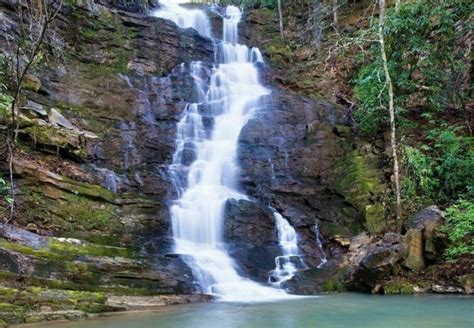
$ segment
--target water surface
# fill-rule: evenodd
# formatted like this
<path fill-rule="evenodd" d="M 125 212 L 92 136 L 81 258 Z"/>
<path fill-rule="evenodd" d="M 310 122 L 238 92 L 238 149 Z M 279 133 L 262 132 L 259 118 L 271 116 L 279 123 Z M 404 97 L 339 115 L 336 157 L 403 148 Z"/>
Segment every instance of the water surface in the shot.
<path fill-rule="evenodd" d="M 156 327 L 165 328 L 174 327 L 211 328 L 215 327 L 232 328 L 256 328 L 264 327 L 289 328 L 314 327 L 318 328 L 331 327 L 385 327 L 448 327 L 453 328 L 474 327 L 474 298 L 465 296 L 438 296 L 434 295 L 416 296 L 378 296 L 355 294 L 338 294 L 288 301 L 265 303 L 214 303 L 167 307 L 154 312 L 120 315 L 107 318 L 82 321 L 70 323 L 47 324 L 34 327 L 67 328 L 152 328 Z"/>

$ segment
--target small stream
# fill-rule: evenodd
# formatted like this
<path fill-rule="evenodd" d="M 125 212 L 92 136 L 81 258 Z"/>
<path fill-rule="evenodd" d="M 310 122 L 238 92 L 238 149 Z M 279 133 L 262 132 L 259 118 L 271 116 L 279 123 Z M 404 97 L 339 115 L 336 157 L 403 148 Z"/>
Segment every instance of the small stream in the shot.
<path fill-rule="evenodd" d="M 336 328 L 341 327 L 387 328 L 448 327 L 453 328 L 474 327 L 474 298 L 466 296 L 440 296 L 434 295 L 412 296 L 388 296 L 344 293 L 333 295 L 327 295 L 296 300 L 261 303 L 227 303 L 223 302 L 167 307 L 152 312 L 125 314 L 107 318 L 89 320 L 70 323 L 50 323 L 42 325 L 34 325 L 35 328 L 84 328 L 88 327 L 103 328 L 159 328 L 176 327 L 209 328 L 217 327 L 230 328 L 259 328 L 263 327 L 284 328 L 327 327 Z"/>

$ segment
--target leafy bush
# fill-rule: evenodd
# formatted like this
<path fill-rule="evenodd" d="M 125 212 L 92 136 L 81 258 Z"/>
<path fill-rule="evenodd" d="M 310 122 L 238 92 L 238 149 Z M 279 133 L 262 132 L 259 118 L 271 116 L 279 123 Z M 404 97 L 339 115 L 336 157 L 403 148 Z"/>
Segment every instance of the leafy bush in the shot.
<path fill-rule="evenodd" d="M 423 0 L 418 2 L 401 4 L 399 11 L 388 10 L 384 27 L 384 36 L 390 74 L 394 83 L 395 105 L 400 121 L 404 117 L 402 109 L 414 108 L 422 108 L 424 112 L 435 112 L 448 107 L 454 108 L 460 112 L 466 114 L 466 104 L 469 99 L 469 72 L 470 68 L 469 49 L 465 44 L 470 32 L 468 22 L 470 13 L 474 10 L 473 2 L 468 0 L 455 0 L 447 1 Z M 355 115 L 359 131 L 363 134 L 370 135 L 376 133 L 380 125 L 388 120 L 384 106 L 387 102 L 387 93 L 380 55 L 380 45 L 375 41 L 367 52 L 358 74 L 354 81 L 354 89 L 359 105 Z M 362 31 L 364 38 L 377 39 L 378 20 L 374 18 L 369 33 Z"/>
<path fill-rule="evenodd" d="M 446 257 L 451 260 L 455 260 L 463 255 L 474 255 L 474 203 L 471 201 L 465 200 L 461 200 L 447 209 L 447 215 L 446 219 L 445 230 L 448 234 L 450 244 L 445 253 Z"/>
<path fill-rule="evenodd" d="M 428 142 L 416 148 L 408 146 L 404 147 L 404 177 L 402 184 L 405 201 L 413 207 L 433 202 L 448 204 L 451 199 L 458 199 L 462 197 L 469 199 L 474 199 L 474 145 L 472 137 L 461 136 L 456 133 L 461 128 L 443 125 L 439 128 L 428 131 L 426 138 Z"/>

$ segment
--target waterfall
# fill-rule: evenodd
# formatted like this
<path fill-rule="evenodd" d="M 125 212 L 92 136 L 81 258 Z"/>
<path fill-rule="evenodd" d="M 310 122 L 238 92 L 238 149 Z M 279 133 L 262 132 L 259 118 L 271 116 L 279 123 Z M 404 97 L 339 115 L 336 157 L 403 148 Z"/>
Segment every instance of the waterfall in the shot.
<path fill-rule="evenodd" d="M 247 196 L 238 191 L 236 181 L 239 169 L 237 161 L 238 138 L 241 130 L 252 115 L 261 105 L 261 97 L 270 93 L 259 81 L 259 74 L 255 64 L 264 60 L 257 48 L 250 49 L 246 46 L 238 44 L 238 27 L 241 17 L 241 12 L 237 7 L 228 6 L 223 21 L 223 40 L 216 43 L 218 55 L 214 67 L 209 68 L 199 61 L 181 67 L 187 69 L 194 82 L 194 86 L 198 98 L 196 103 L 188 104 L 177 127 L 176 144 L 176 151 L 169 169 L 179 197 L 170 208 L 176 253 L 182 254 L 184 259 L 191 268 L 203 292 L 213 294 L 223 301 L 254 301 L 271 300 L 290 297 L 283 290 L 261 285 L 239 275 L 236 265 L 227 252 L 223 238 L 224 209 L 227 199 L 247 199 Z M 210 31 L 209 21 L 202 19 L 203 12 L 193 10 L 188 10 L 168 1 L 161 1 L 162 8 L 153 15 L 174 20 L 180 26 L 187 27 L 192 26 L 205 35 Z M 211 131 L 207 131 L 201 113 L 204 107 L 213 118 L 213 126 Z"/>
<path fill-rule="evenodd" d="M 305 264 L 300 256 L 300 252 L 298 246 L 296 231 L 282 215 L 273 209 L 279 238 L 280 246 L 284 254 L 275 258 L 275 269 L 270 273 L 269 281 L 273 286 L 281 287 L 284 282 L 292 278 L 297 271 L 305 267 Z"/>
<path fill-rule="evenodd" d="M 198 31 L 201 35 L 205 36 L 210 37 L 211 30 L 209 20 L 205 13 L 200 10 L 193 10 L 187 9 L 177 4 L 184 1 L 168 0 L 159 0 L 160 10 L 154 11 L 153 16 L 162 18 L 170 20 L 176 23 L 179 27 L 184 28 L 193 28 Z"/>

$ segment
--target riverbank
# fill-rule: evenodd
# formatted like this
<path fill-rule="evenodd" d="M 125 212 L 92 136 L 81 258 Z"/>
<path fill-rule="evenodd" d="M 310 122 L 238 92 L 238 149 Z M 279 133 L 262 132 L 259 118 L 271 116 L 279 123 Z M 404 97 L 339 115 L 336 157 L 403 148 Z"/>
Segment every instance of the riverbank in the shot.
<path fill-rule="evenodd" d="M 54 323 L 53 328 L 150 328 L 155 327 L 159 324 L 160 328 L 188 327 L 201 328 L 225 326 L 231 328 L 243 327 L 250 328 L 272 327 L 281 328 L 308 327 L 334 328 L 345 327 L 382 327 L 386 328 L 405 327 L 417 328 L 434 327 L 446 327 L 451 326 L 460 328 L 471 327 L 474 323 L 472 308 L 474 298 L 465 296 L 383 296 L 347 293 L 320 296 L 288 301 L 260 303 L 225 303 L 221 302 L 202 304 L 175 306 L 147 312 L 134 312 L 123 315 L 103 318 L 97 318 L 71 323 Z M 18 327 L 36 328 L 51 327 L 51 323 Z"/>
<path fill-rule="evenodd" d="M 44 290 L 28 288 L 27 290 L 21 291 L 12 289 L 8 290 L 18 298 L 10 306 L 0 303 L 0 313 L 2 314 L 0 322 L 0 327 L 8 327 L 12 324 L 16 327 L 23 327 L 34 326 L 34 324 L 47 321 L 52 323 L 56 322 L 75 321 L 85 319 L 108 317 L 128 313 L 141 313 L 153 311 L 170 306 L 210 302 L 214 298 L 210 295 L 199 294 L 183 295 L 135 296 L 126 296 L 108 295 L 99 293 L 81 292 L 75 292 L 63 290 L 53 290 L 55 289 Z M 37 307 L 21 307 L 18 302 L 31 303 L 36 303 Z M 7 289 L 0 286 L 0 293 L 5 293 Z"/>

